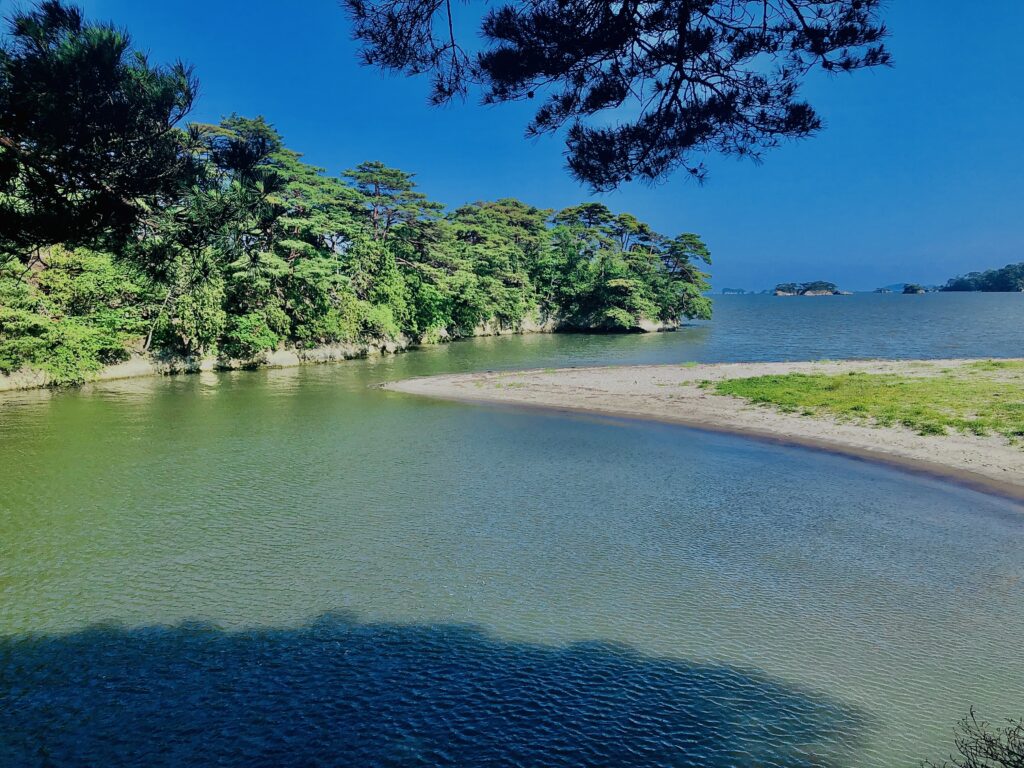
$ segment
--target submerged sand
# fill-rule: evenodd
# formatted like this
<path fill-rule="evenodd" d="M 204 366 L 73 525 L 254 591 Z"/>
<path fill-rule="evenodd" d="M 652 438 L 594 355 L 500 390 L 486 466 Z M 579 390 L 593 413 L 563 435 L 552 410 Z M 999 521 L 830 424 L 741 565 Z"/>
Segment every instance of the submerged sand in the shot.
<path fill-rule="evenodd" d="M 785 362 L 576 368 L 442 375 L 385 384 L 385 389 L 444 399 L 593 413 L 668 422 L 818 448 L 897 465 L 958 481 L 1024 501 L 1024 450 L 1000 436 L 979 436 L 951 431 L 944 435 L 921 435 L 910 429 L 788 413 L 699 387 L 703 381 L 789 373 L 841 374 L 850 372 L 889 373 L 911 376 L 928 376 L 975 361 L 969 360 L 900 361 Z"/>

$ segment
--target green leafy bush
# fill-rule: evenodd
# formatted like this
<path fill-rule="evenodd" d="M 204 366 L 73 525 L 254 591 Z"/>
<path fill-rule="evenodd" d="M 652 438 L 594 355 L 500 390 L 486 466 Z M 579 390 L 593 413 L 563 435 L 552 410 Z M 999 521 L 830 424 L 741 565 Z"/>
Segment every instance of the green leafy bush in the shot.
<path fill-rule="evenodd" d="M 358 306 L 359 314 L 359 324 L 361 335 L 374 339 L 381 339 L 394 340 L 400 335 L 401 330 L 394 317 L 391 307 L 383 305 L 375 305 L 368 302 L 359 302 Z"/>
<path fill-rule="evenodd" d="M 231 358 L 246 359 L 253 359 L 263 352 L 276 349 L 282 338 L 271 329 L 268 319 L 264 314 L 255 312 L 228 318 L 222 342 L 220 346 L 222 352 Z"/>

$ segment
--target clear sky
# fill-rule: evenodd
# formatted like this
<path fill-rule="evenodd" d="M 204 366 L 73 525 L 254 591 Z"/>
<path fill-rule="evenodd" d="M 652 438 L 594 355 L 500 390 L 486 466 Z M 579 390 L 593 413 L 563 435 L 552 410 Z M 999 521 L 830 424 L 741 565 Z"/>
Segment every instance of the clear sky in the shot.
<path fill-rule="evenodd" d="M 763 164 L 710 157 L 710 179 L 702 187 L 678 174 L 654 188 L 635 183 L 600 198 L 613 209 L 633 212 L 667 235 L 693 230 L 704 236 L 714 254 L 714 287 L 766 288 L 780 281 L 828 279 L 855 291 L 903 281 L 938 283 L 955 274 L 1024 260 L 1024 91 L 1020 44 L 1024 31 L 1024 2 L 992 0 L 979 12 L 965 0 L 892 0 L 887 13 L 896 68 L 813 80 L 805 92 L 827 122 L 821 135 L 768 153 Z M 194 120 L 214 121 L 224 114 L 264 115 L 284 134 L 287 144 L 333 174 L 371 158 L 414 172 L 423 192 L 448 205 L 510 195 L 542 207 L 565 207 L 591 196 L 564 172 L 560 138 L 523 139 L 530 105 L 479 107 L 472 101 L 439 109 L 427 106 L 428 81 L 386 75 L 357 65 L 346 16 L 334 0 L 175 0 L 79 0 L 91 17 L 127 26 L 138 46 L 158 61 L 180 58 L 194 65 L 202 85 Z M 0 0 L 5 15 L 15 6 L 11 0 Z"/>

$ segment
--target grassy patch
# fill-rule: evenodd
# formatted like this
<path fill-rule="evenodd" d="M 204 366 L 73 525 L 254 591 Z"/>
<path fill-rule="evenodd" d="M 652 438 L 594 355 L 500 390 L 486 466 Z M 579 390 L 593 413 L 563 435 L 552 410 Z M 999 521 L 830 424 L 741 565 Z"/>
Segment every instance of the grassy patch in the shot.
<path fill-rule="evenodd" d="M 964 368 L 973 371 L 1015 371 L 1024 372 L 1024 361 L 1012 360 L 983 360 L 966 364 Z"/>
<path fill-rule="evenodd" d="M 945 434 L 949 429 L 978 435 L 999 434 L 1018 444 L 1024 436 L 1024 363 L 1005 361 L 983 361 L 927 377 L 856 373 L 840 375 L 793 374 L 722 380 L 714 383 L 714 391 L 804 415 L 828 415 L 843 419 L 860 420 L 883 426 L 902 425 L 923 434 Z M 997 371 L 999 376 L 985 375 Z"/>

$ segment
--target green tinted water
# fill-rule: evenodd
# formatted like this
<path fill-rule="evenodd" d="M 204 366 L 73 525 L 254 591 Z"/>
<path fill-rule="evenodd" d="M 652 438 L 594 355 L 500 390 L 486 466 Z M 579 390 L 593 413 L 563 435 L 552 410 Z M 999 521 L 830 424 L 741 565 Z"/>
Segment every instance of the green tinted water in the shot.
<path fill-rule="evenodd" d="M 421 400 L 372 388 L 379 381 L 441 371 L 599 362 L 677 362 L 687 359 L 770 358 L 857 355 L 866 337 L 833 334 L 831 351 L 819 351 L 757 319 L 776 311 L 793 330 L 822 324 L 820 304 L 769 304 L 757 298 L 723 301 L 715 324 L 672 334 L 630 338 L 545 336 L 476 340 L 389 358 L 322 367 L 113 382 L 73 392 L 20 394 L 0 400 L 0 764 L 467 765 L 911 765 L 949 750 L 951 726 L 972 704 L 991 719 L 1024 715 L 1024 675 L 1017 646 L 1024 633 L 1024 521 L 1019 506 L 952 486 L 848 459 L 667 426 L 555 417 Z M 958 344 L 988 355 L 1011 354 L 1020 326 L 958 333 L 951 320 L 904 339 L 912 354 L 941 357 Z M 888 297 L 849 297 L 860 322 L 895 328 L 904 309 Z M 936 318 L 962 311 L 936 301 Z M 1023 305 L 1007 303 L 993 317 L 1020 311 Z"/>

